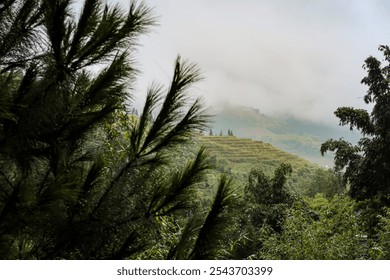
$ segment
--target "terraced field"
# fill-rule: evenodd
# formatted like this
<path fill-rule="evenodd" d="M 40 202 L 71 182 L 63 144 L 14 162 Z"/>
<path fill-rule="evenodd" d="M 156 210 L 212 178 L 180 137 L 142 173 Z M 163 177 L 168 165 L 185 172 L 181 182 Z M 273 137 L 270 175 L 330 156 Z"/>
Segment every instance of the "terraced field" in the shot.
<path fill-rule="evenodd" d="M 204 136 L 199 139 L 199 144 L 207 147 L 211 154 L 217 157 L 221 161 L 225 161 L 235 165 L 239 165 L 241 164 L 245 166 L 258 164 L 268 166 L 275 167 L 284 162 L 300 166 L 298 167 L 306 166 L 310 166 L 314 167 L 314 165 L 308 161 L 299 157 L 278 149 L 274 147 L 270 144 L 259 141 L 254 141 L 250 139 L 233 137 L 231 136 Z"/>
<path fill-rule="evenodd" d="M 231 174 L 244 181 L 251 168 L 259 168 L 266 173 L 271 175 L 276 168 L 282 163 L 290 163 L 293 169 L 293 173 L 287 184 L 294 190 L 299 190 L 306 182 L 311 180 L 319 166 L 299 157 L 276 148 L 270 144 L 259 141 L 231 136 L 201 136 L 196 141 L 198 145 L 206 146 L 209 152 L 214 159 L 219 171 Z"/>

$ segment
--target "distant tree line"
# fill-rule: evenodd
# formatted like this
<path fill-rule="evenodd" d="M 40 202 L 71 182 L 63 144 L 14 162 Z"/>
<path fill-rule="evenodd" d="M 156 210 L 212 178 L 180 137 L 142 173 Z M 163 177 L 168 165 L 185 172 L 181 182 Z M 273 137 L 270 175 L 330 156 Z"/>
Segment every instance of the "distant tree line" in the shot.
<path fill-rule="evenodd" d="M 228 128 L 227 136 L 234 136 L 233 133 L 233 131 L 229 129 Z M 211 136 L 215 136 L 213 131 L 210 127 L 208 135 Z M 220 130 L 219 136 L 223 136 L 223 132 L 224 131 Z"/>

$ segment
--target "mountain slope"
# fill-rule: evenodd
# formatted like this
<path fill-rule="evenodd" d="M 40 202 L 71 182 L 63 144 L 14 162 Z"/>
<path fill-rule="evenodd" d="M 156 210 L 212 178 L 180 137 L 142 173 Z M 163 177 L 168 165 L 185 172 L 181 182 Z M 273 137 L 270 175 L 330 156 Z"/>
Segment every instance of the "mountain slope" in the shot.
<path fill-rule="evenodd" d="M 357 135 L 338 127 L 333 128 L 322 124 L 313 123 L 292 118 L 272 118 L 260 113 L 259 110 L 253 108 L 224 104 L 216 109 L 214 121 L 212 128 L 214 135 L 226 135 L 228 130 L 232 130 L 234 135 L 255 140 L 258 140 L 269 143 L 278 148 L 288 152 L 299 156 L 323 166 L 333 166 L 333 159 L 332 155 L 327 155 L 323 158 L 320 154 L 320 147 L 323 142 L 330 138 L 335 138 L 337 139 L 342 137 L 349 141 L 353 142 L 357 142 Z"/>
<path fill-rule="evenodd" d="M 297 156 L 274 147 L 271 144 L 260 141 L 256 141 L 246 138 L 242 138 L 231 136 L 204 136 L 199 139 L 199 144 L 207 147 L 211 154 L 217 158 L 222 167 L 230 167 L 235 173 L 247 173 L 251 167 L 257 167 L 267 171 L 272 171 L 282 163 L 290 163 L 295 166 L 300 168 L 304 167 L 311 168 L 318 167 L 310 162 Z"/>
<path fill-rule="evenodd" d="M 313 192 L 321 191 L 321 187 L 316 183 L 323 179 L 328 178 L 334 178 L 332 172 L 321 167 L 305 159 L 276 148 L 270 144 L 259 141 L 231 136 L 201 136 L 194 142 L 199 146 L 206 146 L 218 171 L 222 173 L 227 173 L 234 177 L 239 184 L 245 185 L 247 181 L 249 172 L 253 168 L 259 169 L 271 177 L 277 167 L 282 163 L 288 163 L 292 166 L 293 172 L 287 181 L 287 185 L 289 189 L 298 194 L 306 194 L 310 193 L 312 189 L 317 189 Z"/>

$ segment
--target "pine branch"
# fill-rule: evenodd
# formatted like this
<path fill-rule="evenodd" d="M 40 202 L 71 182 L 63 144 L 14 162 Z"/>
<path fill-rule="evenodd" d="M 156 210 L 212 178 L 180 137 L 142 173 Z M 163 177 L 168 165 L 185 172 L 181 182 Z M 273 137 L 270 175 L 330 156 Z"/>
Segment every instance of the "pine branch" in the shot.
<path fill-rule="evenodd" d="M 144 148 L 143 142 L 144 143 L 147 132 L 152 121 L 152 114 L 155 109 L 162 98 L 161 94 L 162 88 L 155 85 L 153 85 L 149 88 L 143 110 L 139 120 L 134 124 L 130 132 L 130 144 L 132 149 L 132 153 L 137 159 L 144 152 L 143 148 Z"/>
<path fill-rule="evenodd" d="M 1 70 L 4 74 L 4 68 L 9 70 L 22 67 L 27 63 L 38 56 L 42 47 L 39 45 L 42 43 L 37 33 L 37 28 L 40 23 L 42 15 L 42 10 L 37 0 L 21 0 L 19 1 L 6 1 L 0 11 L 0 65 L 3 66 Z"/>
<path fill-rule="evenodd" d="M 194 246 L 190 255 L 190 259 L 219 259 L 229 257 L 219 251 L 220 247 L 225 247 L 227 240 L 223 240 L 223 233 L 230 225 L 231 218 L 234 214 L 234 210 L 237 206 L 237 195 L 231 184 L 233 182 L 225 176 L 222 176 L 219 182 L 218 188 L 210 210 L 199 232 Z"/>
<path fill-rule="evenodd" d="M 96 27 L 98 23 L 98 18 L 101 7 L 101 0 L 85 0 L 83 8 L 76 27 L 71 26 L 72 30 L 75 30 L 71 43 L 70 48 L 67 54 L 67 64 L 69 65 L 74 58 L 81 49 L 83 44 L 93 32 Z"/>
<path fill-rule="evenodd" d="M 111 59 L 112 55 L 129 45 L 135 42 L 137 36 L 144 33 L 148 30 L 148 27 L 154 24 L 154 19 L 151 15 L 151 10 L 144 5 L 143 4 L 137 5 L 132 1 L 129 13 L 126 19 L 120 8 L 117 6 L 110 8 L 106 5 L 95 28 L 85 36 L 83 46 L 79 46 L 79 50 L 77 56 L 69 57 L 73 61 L 69 68 L 78 69 L 95 64 L 104 62 L 108 59 Z"/>
<path fill-rule="evenodd" d="M 200 222 L 199 219 L 195 217 L 191 217 L 187 223 L 180 236 L 180 238 L 178 242 L 170 249 L 168 254 L 166 258 L 168 260 L 185 260 L 189 259 L 189 256 L 194 245 L 194 237 L 198 232 L 200 225 L 199 226 Z"/>
<path fill-rule="evenodd" d="M 68 43 L 64 41 L 66 30 L 67 21 L 70 16 L 70 0 L 55 0 L 57 1 L 44 0 L 44 25 L 47 30 L 47 34 L 50 41 L 50 45 L 52 52 L 56 65 L 57 71 L 65 71 L 65 63 L 63 48 Z"/>
<path fill-rule="evenodd" d="M 184 116 L 181 111 L 186 107 L 188 97 L 185 90 L 194 83 L 201 79 L 199 71 L 196 65 L 181 61 L 179 56 L 176 61 L 175 71 L 170 88 L 165 98 L 161 109 L 151 127 L 143 143 L 141 150 L 144 156 L 152 154 L 158 151 L 176 144 L 183 141 L 183 137 L 187 136 L 197 130 L 205 127 L 209 117 L 202 108 L 201 100 L 196 100 Z"/>
<path fill-rule="evenodd" d="M 162 216 L 170 214 L 175 211 L 181 209 L 188 209 L 194 199 L 193 194 L 190 190 L 194 186 L 204 181 L 206 172 L 212 168 L 208 160 L 208 156 L 204 146 L 198 152 L 194 160 L 187 163 L 183 170 L 179 171 L 169 178 L 168 182 L 164 183 L 157 188 L 156 189 L 153 197 L 150 203 L 148 213 L 158 213 L 158 215 Z"/>

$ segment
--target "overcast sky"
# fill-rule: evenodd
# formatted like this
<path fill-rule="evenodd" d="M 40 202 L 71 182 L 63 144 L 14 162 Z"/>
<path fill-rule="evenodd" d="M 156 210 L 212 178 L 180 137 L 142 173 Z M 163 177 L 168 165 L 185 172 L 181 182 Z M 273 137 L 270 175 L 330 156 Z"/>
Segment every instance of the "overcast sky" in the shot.
<path fill-rule="evenodd" d="M 365 107 L 362 98 L 367 88 L 359 83 L 365 74 L 362 66 L 368 55 L 381 56 L 377 49 L 380 44 L 390 44 L 390 1 L 378 0 L 322 0 L 197 0 L 144 0 L 148 5 L 153 7 L 160 25 L 147 35 L 141 38 L 138 59 L 143 72 L 137 87 L 139 92 L 136 97 L 140 102 L 148 85 L 154 80 L 167 84 L 171 76 L 174 60 L 178 54 L 187 59 L 198 64 L 202 71 L 205 80 L 195 86 L 192 93 L 203 95 L 210 106 L 225 101 L 236 104 L 254 107 L 267 114 L 284 114 L 310 120 L 331 123 L 338 122 L 332 113 L 339 106 Z M 127 7 L 128 0 L 115 0 Z"/>

